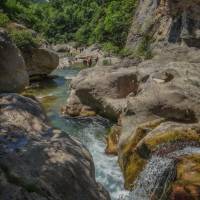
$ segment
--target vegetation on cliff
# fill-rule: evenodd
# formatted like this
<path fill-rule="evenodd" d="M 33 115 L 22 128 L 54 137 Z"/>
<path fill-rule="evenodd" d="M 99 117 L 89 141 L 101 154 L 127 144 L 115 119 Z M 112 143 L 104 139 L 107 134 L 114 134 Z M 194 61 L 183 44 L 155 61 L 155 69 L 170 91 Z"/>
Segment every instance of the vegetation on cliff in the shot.
<path fill-rule="evenodd" d="M 81 44 L 91 44 L 97 42 L 103 44 L 105 49 L 117 51 L 123 47 L 126 41 L 129 29 L 136 5 L 137 0 L 127 0 L 123 1 L 115 0 L 84 0 L 80 1 L 74 0 L 51 0 L 47 2 L 30 0 L 2 0 L 0 6 L 10 19 L 17 22 L 22 23 L 28 27 L 31 28 L 40 33 L 50 42 L 55 43 L 72 41 L 76 41 Z"/>

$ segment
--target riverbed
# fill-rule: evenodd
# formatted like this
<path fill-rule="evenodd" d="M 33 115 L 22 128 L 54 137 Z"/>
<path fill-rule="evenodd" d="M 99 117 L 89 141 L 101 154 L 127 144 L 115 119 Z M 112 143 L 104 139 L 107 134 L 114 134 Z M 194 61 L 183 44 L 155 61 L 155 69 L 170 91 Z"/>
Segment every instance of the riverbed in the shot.
<path fill-rule="evenodd" d="M 112 125 L 110 121 L 106 119 L 101 117 L 85 118 L 73 118 L 60 115 L 60 108 L 65 105 L 68 97 L 70 93 L 70 85 L 71 79 L 77 75 L 81 68 L 67 68 L 65 69 L 58 69 L 53 72 L 52 75 L 55 76 L 53 79 L 45 80 L 41 82 L 33 83 L 34 87 L 31 88 L 26 91 L 28 93 L 35 96 L 43 105 L 50 120 L 51 124 L 55 127 L 60 129 L 64 131 L 71 136 L 76 138 L 82 142 L 89 150 L 92 155 L 94 161 L 96 172 L 96 180 L 102 184 L 109 192 L 111 196 L 112 200 L 126 200 L 128 195 L 128 191 L 125 191 L 123 185 L 124 184 L 123 177 L 117 162 L 117 157 L 109 156 L 104 153 L 105 147 L 105 137 L 109 129 Z"/>

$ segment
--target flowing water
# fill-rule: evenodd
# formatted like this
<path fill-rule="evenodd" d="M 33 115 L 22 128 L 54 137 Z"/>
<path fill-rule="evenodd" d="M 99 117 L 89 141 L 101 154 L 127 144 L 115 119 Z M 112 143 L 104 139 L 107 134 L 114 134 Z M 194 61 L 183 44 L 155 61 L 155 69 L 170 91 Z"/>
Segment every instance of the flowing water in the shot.
<path fill-rule="evenodd" d="M 52 80 L 48 80 L 36 84 L 34 88 L 29 89 L 27 92 L 34 95 L 41 101 L 45 108 L 48 116 L 53 126 L 63 130 L 70 135 L 79 139 L 89 150 L 92 154 L 96 170 L 96 178 L 98 182 L 102 183 L 109 192 L 111 196 L 112 200 L 148 200 L 153 199 L 151 195 L 159 192 L 160 196 L 160 200 L 166 194 L 165 189 L 173 178 L 174 174 L 174 161 L 173 157 L 195 153 L 200 153 L 200 148 L 190 147 L 171 153 L 164 157 L 160 157 L 155 155 L 150 159 L 146 166 L 137 179 L 134 185 L 132 192 L 125 191 L 123 187 L 123 178 L 119 167 L 117 163 L 117 157 L 109 156 L 105 155 L 104 151 L 105 147 L 105 136 L 111 124 L 108 120 L 100 117 L 86 118 L 76 118 L 64 117 L 60 115 L 60 108 L 65 104 L 70 92 L 70 82 L 72 78 L 76 76 L 80 69 L 74 68 L 69 69 L 61 69 L 57 70 L 52 74 L 58 76 Z"/>
<path fill-rule="evenodd" d="M 155 194 L 160 194 L 159 198 L 160 200 L 165 199 L 167 199 L 167 189 L 172 180 L 174 180 L 175 176 L 175 162 L 174 158 L 176 158 L 182 156 L 189 155 L 197 153 L 200 154 L 200 147 L 195 147 L 189 146 L 179 150 L 177 150 L 162 157 L 154 155 L 150 159 L 145 167 L 145 168 L 141 173 L 137 179 L 134 185 L 133 191 L 127 196 L 129 200 L 147 200 L 154 199 L 153 196 Z"/>
<path fill-rule="evenodd" d="M 105 155 L 104 151 L 105 147 L 105 135 L 111 124 L 108 120 L 100 117 L 88 118 L 87 119 L 81 118 L 76 118 L 62 117 L 60 114 L 60 108 L 65 104 L 70 92 L 70 82 L 72 78 L 76 76 L 81 69 L 75 68 L 67 69 L 60 69 L 53 72 L 57 77 L 52 80 L 47 80 L 43 82 L 36 83 L 34 87 L 28 90 L 27 92 L 34 95 L 41 101 L 45 108 L 48 116 L 53 126 L 63 130 L 67 133 L 77 138 L 88 148 L 92 155 L 95 164 L 96 174 L 96 180 L 104 185 L 109 192 L 113 200 L 123 199 L 126 200 L 127 198 L 128 192 L 123 189 L 123 178 L 119 167 L 117 163 L 117 157 L 109 156 Z"/>

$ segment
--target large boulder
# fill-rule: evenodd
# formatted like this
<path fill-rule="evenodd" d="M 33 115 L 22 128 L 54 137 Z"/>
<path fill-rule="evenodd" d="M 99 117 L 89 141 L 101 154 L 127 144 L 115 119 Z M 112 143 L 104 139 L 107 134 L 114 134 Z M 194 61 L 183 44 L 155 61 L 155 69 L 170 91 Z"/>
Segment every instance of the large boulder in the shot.
<path fill-rule="evenodd" d="M 49 49 L 45 48 L 30 48 L 28 49 L 23 49 L 22 51 L 24 59 L 26 64 L 27 70 L 31 80 L 35 79 L 39 79 L 49 75 L 59 64 L 59 59 L 58 55 Z"/>
<path fill-rule="evenodd" d="M 11 41 L 6 32 L 2 29 L 0 29 L 0 92 L 18 92 L 23 90 L 29 83 L 29 79 L 23 57 L 22 56 L 19 50 Z"/>
<path fill-rule="evenodd" d="M 41 200 L 89 200 L 105 200 L 110 199 L 108 194 L 100 184 L 95 181 L 95 172 L 93 160 L 87 149 L 78 141 L 70 137 L 65 133 L 49 126 L 47 118 L 39 104 L 39 103 L 32 99 L 14 94 L 0 94 L 0 152 L 1 156 L 0 163 L 0 199 L 9 200 L 11 199 L 16 200 L 18 199 L 23 200 L 27 199 L 34 200 L 36 199 Z"/>
<path fill-rule="evenodd" d="M 118 69 L 117 68 L 110 66 L 105 67 L 99 66 L 93 68 L 84 70 L 80 72 L 78 76 L 72 81 L 71 85 L 72 91 L 70 96 L 68 100 L 68 104 L 65 108 L 72 107 L 78 108 L 78 104 L 81 109 L 81 105 L 87 105 L 98 113 L 102 115 L 116 120 L 122 111 L 125 103 L 126 103 L 125 98 L 131 93 L 136 93 L 138 88 L 137 77 L 136 73 L 131 69 L 126 69 L 122 68 Z M 66 114 L 72 115 L 72 113 L 68 112 L 68 109 L 66 109 Z M 80 112 L 75 112 L 78 114 Z"/>
<path fill-rule="evenodd" d="M 139 65 L 127 67 L 123 67 L 123 62 L 121 65 L 102 67 L 104 66 L 98 66 L 94 68 L 81 71 L 71 84 L 72 91 L 68 101 L 68 106 L 77 108 L 81 108 L 81 104 L 86 105 L 101 115 L 117 120 L 122 114 L 128 117 L 131 116 L 134 118 L 132 124 L 140 122 L 142 123 L 144 116 L 146 117 L 154 118 L 157 116 L 175 120 L 192 122 L 200 118 L 199 111 L 199 82 L 200 70 L 199 72 L 200 60 L 198 54 L 200 50 L 183 47 L 170 47 L 168 50 L 164 51 L 153 59 L 140 63 Z M 69 114 L 66 109 L 66 114 Z"/>

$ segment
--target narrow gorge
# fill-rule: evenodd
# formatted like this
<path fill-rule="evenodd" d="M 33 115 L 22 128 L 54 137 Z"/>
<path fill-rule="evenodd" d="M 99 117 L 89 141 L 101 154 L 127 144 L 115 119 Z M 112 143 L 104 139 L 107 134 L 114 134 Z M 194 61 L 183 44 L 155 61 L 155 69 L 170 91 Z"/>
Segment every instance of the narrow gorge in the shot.
<path fill-rule="evenodd" d="M 31 1 L 26 5 L 20 0 L 16 2 L 17 9 L 13 12 L 10 0 L 4 0 L 0 5 L 1 9 L 0 14 L 0 199 L 5 200 L 141 200 L 200 200 L 200 0 L 144 0 L 119 2 L 116 0 L 105 2 L 96 1 L 90 4 L 89 1 L 78 2 L 72 1 Z M 94 16 L 87 23 L 77 29 L 75 34 L 64 26 L 66 11 L 63 16 L 56 12 L 56 20 L 52 19 L 52 24 L 47 25 L 45 20 L 39 26 L 35 16 L 40 16 L 37 12 L 41 5 L 46 14 L 52 17 L 52 9 L 60 9 L 61 5 L 82 11 L 76 15 L 71 15 L 71 29 L 75 30 L 74 24 L 78 23 L 78 15 L 82 19 L 87 16 Z M 23 10 L 31 8 L 28 13 L 34 17 L 24 19 L 22 14 L 16 14 L 23 4 Z M 37 32 L 28 26 L 32 22 Z M 124 10 L 131 13 L 124 16 Z M 105 20 L 100 14 L 106 14 Z M 120 33 L 115 33 L 111 34 L 115 29 Z M 97 27 L 90 29 L 97 22 Z M 124 17 L 120 15 L 119 6 Z M 134 4 L 129 11 L 130 4 Z M 38 33 L 41 28 L 43 34 Z M 97 16 L 92 14 L 99 12 Z M 9 16 L 9 21 L 5 15 Z"/>

